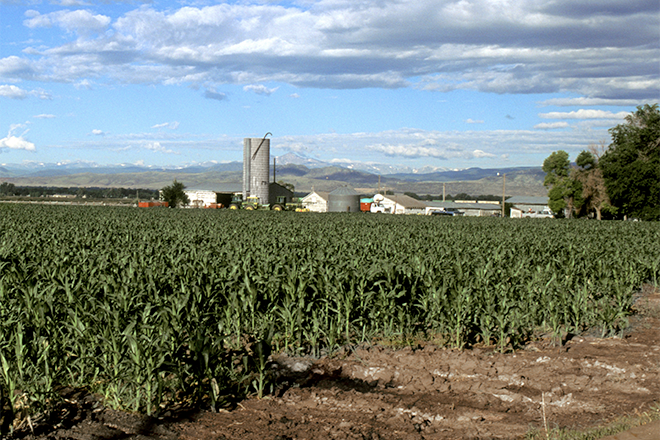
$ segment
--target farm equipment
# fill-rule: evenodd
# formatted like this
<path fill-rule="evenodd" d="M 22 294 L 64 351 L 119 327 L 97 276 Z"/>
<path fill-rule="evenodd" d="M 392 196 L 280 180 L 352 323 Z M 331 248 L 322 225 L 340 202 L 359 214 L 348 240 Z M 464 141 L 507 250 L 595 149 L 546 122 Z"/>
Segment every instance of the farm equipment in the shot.
<path fill-rule="evenodd" d="M 242 208 L 246 210 L 266 210 L 270 209 L 270 205 L 268 204 L 260 204 L 259 202 L 259 198 L 255 196 L 248 196 L 246 200 L 243 203 Z"/>
<path fill-rule="evenodd" d="M 259 198 L 255 196 L 248 196 L 244 201 L 241 193 L 237 193 L 232 196 L 232 200 L 229 209 L 236 210 L 240 209 L 249 210 L 267 210 L 271 208 L 269 204 L 259 204 Z"/>
<path fill-rule="evenodd" d="M 232 197 L 231 202 L 229 206 L 229 209 L 233 210 L 237 210 L 242 208 L 243 202 L 242 194 L 238 193 L 236 193 L 232 195 Z"/>
<path fill-rule="evenodd" d="M 241 193 L 236 193 L 232 196 L 232 200 L 229 209 L 236 210 L 240 209 L 249 210 L 259 210 L 292 211 L 303 212 L 304 210 L 301 202 L 299 198 L 294 198 L 288 203 L 285 196 L 278 196 L 275 203 L 271 205 L 269 204 L 260 204 L 257 196 L 248 196 L 244 201 Z"/>
<path fill-rule="evenodd" d="M 373 198 L 363 198 L 361 199 L 360 200 L 360 211 L 365 212 L 369 212 L 371 211 L 371 207 L 374 201 Z"/>
<path fill-rule="evenodd" d="M 287 203 L 286 196 L 277 196 L 276 203 L 272 205 L 271 209 L 277 211 L 284 211 L 282 210 L 291 211 L 302 212 L 303 210 L 302 203 L 300 199 L 296 197 L 297 198 L 292 198 L 290 202 Z"/>

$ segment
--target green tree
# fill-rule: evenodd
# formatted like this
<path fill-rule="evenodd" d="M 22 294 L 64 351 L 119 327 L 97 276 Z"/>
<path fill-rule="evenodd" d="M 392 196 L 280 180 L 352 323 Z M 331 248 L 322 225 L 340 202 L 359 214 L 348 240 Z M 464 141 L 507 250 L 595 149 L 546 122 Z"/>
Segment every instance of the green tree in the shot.
<path fill-rule="evenodd" d="M 293 184 L 285 182 L 281 180 L 277 182 L 278 184 L 292 192 L 295 192 L 295 187 Z"/>
<path fill-rule="evenodd" d="M 612 142 L 600 161 L 600 165 L 611 203 L 624 215 L 649 220 L 660 220 L 660 111 L 657 104 L 647 105 L 638 106 L 636 111 L 627 116 L 625 122 L 609 130 L 612 137 Z"/>
<path fill-rule="evenodd" d="M 576 178 L 575 174 L 571 169 L 568 153 L 562 150 L 553 153 L 543 161 L 543 170 L 546 174 L 543 185 L 550 189 L 548 193 L 549 201 L 549 208 L 554 212 L 560 214 L 564 211 L 570 219 L 575 211 L 579 211 L 583 203 L 581 192 L 582 188 L 580 181 Z"/>
<path fill-rule="evenodd" d="M 617 210 L 611 206 L 601 168 L 600 169 L 599 162 L 602 152 L 606 150 L 606 147 L 602 141 L 600 147 L 593 144 L 589 146 L 589 151 L 582 151 L 578 156 L 576 160 L 577 169 L 575 175 L 582 185 L 582 193 L 581 195 L 584 200 L 584 205 L 587 211 L 595 211 L 597 220 L 601 220 L 603 212 L 614 214 Z"/>
<path fill-rule="evenodd" d="M 473 200 L 472 196 L 470 194 L 464 193 L 459 193 L 454 196 L 453 195 L 453 200 Z"/>
<path fill-rule="evenodd" d="M 161 200 L 168 202 L 169 207 L 179 207 L 190 203 L 189 197 L 185 194 L 184 189 L 186 188 L 180 181 L 179 183 L 175 178 L 172 184 L 161 189 Z"/>
<path fill-rule="evenodd" d="M 0 186 L 0 195 L 9 196 L 14 195 L 14 193 L 16 189 L 15 185 L 13 183 L 3 182 Z"/>

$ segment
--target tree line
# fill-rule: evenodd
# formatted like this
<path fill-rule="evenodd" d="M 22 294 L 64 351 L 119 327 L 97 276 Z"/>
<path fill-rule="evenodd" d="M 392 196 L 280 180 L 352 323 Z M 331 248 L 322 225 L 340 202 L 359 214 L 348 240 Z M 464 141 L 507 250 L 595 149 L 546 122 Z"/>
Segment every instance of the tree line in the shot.
<path fill-rule="evenodd" d="M 593 216 L 598 219 L 607 218 L 635 218 L 643 220 L 660 220 L 660 112 L 658 104 L 645 104 L 625 118 L 625 123 L 617 125 L 609 130 L 612 138 L 611 144 L 607 145 L 603 142 L 590 145 L 587 150 L 580 152 L 573 166 L 569 160 L 569 154 L 562 150 L 554 152 L 543 162 L 543 170 L 546 174 L 544 185 L 548 188 L 549 205 L 550 209 L 567 217 Z"/>
<path fill-rule="evenodd" d="M 13 196 L 18 197 L 48 197 L 56 195 L 68 195 L 83 198 L 101 199 L 102 198 L 144 198 L 142 199 L 158 198 L 158 190 L 148 189 L 122 188 L 96 188 L 74 187 L 51 187 L 29 186 L 17 186 L 13 183 L 3 182 L 0 186 L 0 196 L 7 197 Z"/>
<path fill-rule="evenodd" d="M 459 200 L 468 201 L 494 201 L 501 202 L 502 199 L 502 195 L 472 195 L 465 193 L 459 193 L 455 195 L 449 194 L 445 195 L 445 201 L 454 201 Z M 404 196 L 405 195 L 409 196 L 418 200 L 427 201 L 436 201 L 442 198 L 442 195 L 432 195 L 428 194 L 424 195 L 420 195 L 413 192 L 404 192 Z M 387 190 L 384 194 L 387 195 L 393 195 L 396 194 L 392 191 Z"/>

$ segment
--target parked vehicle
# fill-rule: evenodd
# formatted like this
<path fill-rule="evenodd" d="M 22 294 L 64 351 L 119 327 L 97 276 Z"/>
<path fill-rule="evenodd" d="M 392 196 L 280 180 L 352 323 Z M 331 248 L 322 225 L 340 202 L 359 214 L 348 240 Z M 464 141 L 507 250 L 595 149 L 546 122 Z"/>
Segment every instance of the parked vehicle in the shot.
<path fill-rule="evenodd" d="M 301 212 L 303 211 L 302 203 L 300 199 L 296 197 L 292 198 L 288 203 L 285 196 L 279 196 L 276 198 L 276 202 L 271 208 L 272 210 L 279 211 L 284 211 L 282 210 Z"/>
<path fill-rule="evenodd" d="M 244 201 L 241 193 L 235 193 L 232 197 L 232 201 L 228 209 L 236 210 L 241 209 L 249 210 L 266 209 L 270 209 L 270 205 L 266 204 L 264 205 L 259 203 L 258 197 L 254 196 L 248 196 Z"/>
<path fill-rule="evenodd" d="M 461 216 L 465 214 L 456 208 L 441 208 L 443 209 L 429 211 L 430 216 L 431 215 L 442 216 Z"/>
<path fill-rule="evenodd" d="M 370 210 L 371 213 L 392 213 L 392 207 L 383 205 L 384 196 L 380 194 L 376 194 L 373 198 L 373 202 L 371 203 Z"/>
<path fill-rule="evenodd" d="M 522 215 L 523 218 L 554 218 L 554 214 L 547 206 L 540 211 L 535 211 L 531 210 L 531 209 L 526 212 L 523 212 Z"/>
<path fill-rule="evenodd" d="M 264 210 L 285 211 L 283 210 L 301 212 L 305 211 L 299 198 L 294 198 L 288 203 L 285 196 L 278 196 L 275 203 L 271 205 L 269 204 L 260 204 L 257 196 L 248 196 L 244 201 L 241 193 L 235 193 L 232 197 L 232 201 L 228 209 L 236 210 L 240 209 L 249 210 Z"/>

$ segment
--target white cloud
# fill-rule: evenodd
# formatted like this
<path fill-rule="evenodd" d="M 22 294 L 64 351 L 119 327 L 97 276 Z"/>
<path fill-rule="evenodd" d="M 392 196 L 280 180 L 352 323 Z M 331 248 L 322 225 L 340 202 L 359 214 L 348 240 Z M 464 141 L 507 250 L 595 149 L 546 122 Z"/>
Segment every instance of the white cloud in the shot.
<path fill-rule="evenodd" d="M 547 130 L 550 129 L 556 129 L 565 128 L 569 126 L 568 122 L 563 121 L 562 122 L 544 123 L 540 123 L 535 125 L 534 128 L 537 129 Z"/>
<path fill-rule="evenodd" d="M 630 112 L 623 112 L 613 113 L 609 111 L 599 110 L 590 110 L 580 109 L 580 110 L 568 112 L 558 112 L 540 113 L 538 117 L 549 119 L 624 119 Z"/>
<path fill-rule="evenodd" d="M 626 102 L 654 99 L 660 94 L 660 81 L 657 77 L 657 26 L 659 11 L 653 1 L 634 1 L 625 8 L 612 8 L 612 2 L 597 6 L 565 0 L 505 2 L 490 0 L 476 0 L 468 2 L 421 0 L 414 2 L 377 2 L 357 1 L 224 3 L 210 6 L 161 9 L 153 2 L 112 18 L 83 9 L 42 14 L 36 11 L 26 13 L 25 25 L 32 28 L 47 26 L 63 28 L 62 44 L 33 49 L 29 58 L 13 56 L 0 60 L 0 74 L 6 71 L 7 78 L 36 79 L 83 84 L 95 78 L 109 78 L 123 83 L 214 84 L 239 84 L 256 93 L 271 94 L 275 89 L 260 85 L 271 81 L 305 87 L 338 88 L 384 87 L 415 87 L 440 91 L 467 89 L 499 93 L 578 93 L 587 99 Z M 209 90 L 206 98 L 224 100 L 223 94 Z M 63 0 L 70 4 L 77 0 Z"/>
<path fill-rule="evenodd" d="M 176 130 L 179 126 L 180 125 L 178 121 L 172 121 L 174 122 L 169 122 L 158 124 L 153 125 L 151 128 L 157 129 L 164 128 L 168 128 L 174 130 Z"/>
<path fill-rule="evenodd" d="M 81 90 L 91 90 L 93 87 L 92 82 L 86 79 L 82 79 L 82 80 L 76 82 L 74 85 L 75 88 Z"/>
<path fill-rule="evenodd" d="M 64 29 L 68 32 L 76 32 L 80 34 L 86 34 L 91 31 L 103 31 L 110 23 L 112 18 L 102 15 L 94 15 L 90 12 L 86 10 L 64 11 L 58 11 L 42 15 L 38 11 L 28 10 L 25 14 L 28 18 L 24 21 L 24 25 L 32 29 L 42 27 L 47 27 L 58 26 Z"/>
<path fill-rule="evenodd" d="M 23 150 L 31 151 L 35 151 L 36 149 L 35 145 L 25 139 L 21 136 L 7 136 L 7 137 L 0 139 L 0 150 L 3 148 Z"/>
<path fill-rule="evenodd" d="M 41 114 L 33 116 L 36 119 L 52 119 L 56 118 L 56 116 L 52 114 Z"/>
<path fill-rule="evenodd" d="M 35 145 L 24 138 L 25 134 L 30 130 L 26 129 L 24 132 L 17 136 L 13 133 L 18 129 L 25 128 L 25 124 L 11 124 L 8 134 L 5 138 L 0 139 L 0 152 L 3 149 L 11 149 L 20 150 L 35 151 L 36 149 Z"/>
<path fill-rule="evenodd" d="M 206 90 L 205 91 L 204 96 L 205 98 L 215 100 L 222 101 L 227 99 L 227 95 L 225 93 L 217 92 L 214 88 L 210 88 Z"/>
<path fill-rule="evenodd" d="M 290 97 L 295 99 L 300 98 L 300 95 L 298 93 L 294 93 L 288 96 L 290 96 Z"/>
<path fill-rule="evenodd" d="M 86 2 L 79 0 L 60 0 L 59 3 L 60 6 L 68 7 L 75 6 L 85 6 L 90 4 Z"/>
<path fill-rule="evenodd" d="M 13 99 L 24 99 L 28 96 L 28 92 L 14 85 L 0 85 L 0 96 Z"/>
<path fill-rule="evenodd" d="M 142 147 L 143 148 L 153 151 L 162 153 L 171 154 L 178 154 L 174 150 L 168 149 L 164 147 L 158 141 L 154 141 L 152 142 L 148 142 L 143 144 Z"/>
<path fill-rule="evenodd" d="M 621 106 L 636 106 L 640 104 L 640 100 L 628 99 L 612 99 L 592 98 L 581 97 L 577 98 L 554 98 L 539 102 L 539 105 L 544 106 Z"/>
<path fill-rule="evenodd" d="M 91 133 L 96 136 L 102 136 L 106 134 L 101 130 L 99 129 L 93 129 Z"/>
<path fill-rule="evenodd" d="M 393 156 L 413 158 L 428 157 L 436 158 L 446 160 L 447 158 L 445 152 L 440 149 L 420 146 L 401 144 L 397 145 L 385 144 L 377 144 L 373 145 L 368 145 L 366 148 L 372 151 L 380 152 L 388 156 Z"/>
<path fill-rule="evenodd" d="M 334 157 L 348 157 L 365 162 L 388 162 L 388 158 L 395 157 L 403 161 L 415 161 L 430 165 L 436 160 L 453 167 L 469 166 L 471 160 L 491 160 L 506 157 L 510 166 L 519 166 L 542 162 L 551 152 L 561 149 L 573 154 L 577 154 L 599 139 L 608 139 L 609 135 L 606 129 L 577 126 L 570 130 L 549 131 L 533 130 L 485 130 L 463 131 L 431 131 L 419 129 L 405 129 L 376 132 L 339 134 L 335 133 L 301 136 L 279 136 L 276 140 L 277 149 L 298 152 L 324 160 L 329 160 Z"/>
<path fill-rule="evenodd" d="M 473 156 L 477 158 L 486 158 L 495 157 L 496 155 L 494 154 L 485 152 L 481 150 L 478 149 L 473 151 Z"/>
<path fill-rule="evenodd" d="M 6 97 L 12 99 L 24 99 L 30 96 L 34 96 L 40 99 L 48 100 L 52 99 L 52 95 L 48 92 L 41 89 L 37 89 L 29 91 L 20 88 L 14 85 L 0 85 L 0 97 Z"/>
<path fill-rule="evenodd" d="M 482 124 L 485 122 L 482 120 L 474 120 L 470 118 L 465 121 L 465 122 L 469 124 Z"/>
<path fill-rule="evenodd" d="M 30 92 L 31 95 L 43 100 L 49 100 L 53 99 L 51 93 L 41 89 L 35 89 Z"/>
<path fill-rule="evenodd" d="M 27 79 L 31 78 L 34 73 L 34 62 L 28 59 L 13 55 L 11 56 L 0 59 L 0 76 L 11 78 L 14 77 L 21 77 Z"/>
<path fill-rule="evenodd" d="M 438 141 L 429 138 L 424 141 L 425 144 L 434 146 L 425 146 L 405 144 L 394 145 L 380 144 L 366 146 L 369 150 L 381 152 L 389 156 L 395 156 L 407 158 L 434 158 L 444 160 L 460 159 L 464 160 L 497 157 L 492 153 L 486 152 L 480 149 L 476 149 L 471 152 L 465 150 L 459 145 L 455 143 L 448 143 L 438 144 Z"/>
<path fill-rule="evenodd" d="M 242 87 L 246 91 L 251 91 L 255 93 L 260 95 L 264 95 L 268 96 L 274 93 L 279 87 L 272 88 L 268 88 L 265 86 L 260 84 L 258 85 L 249 85 Z"/>

